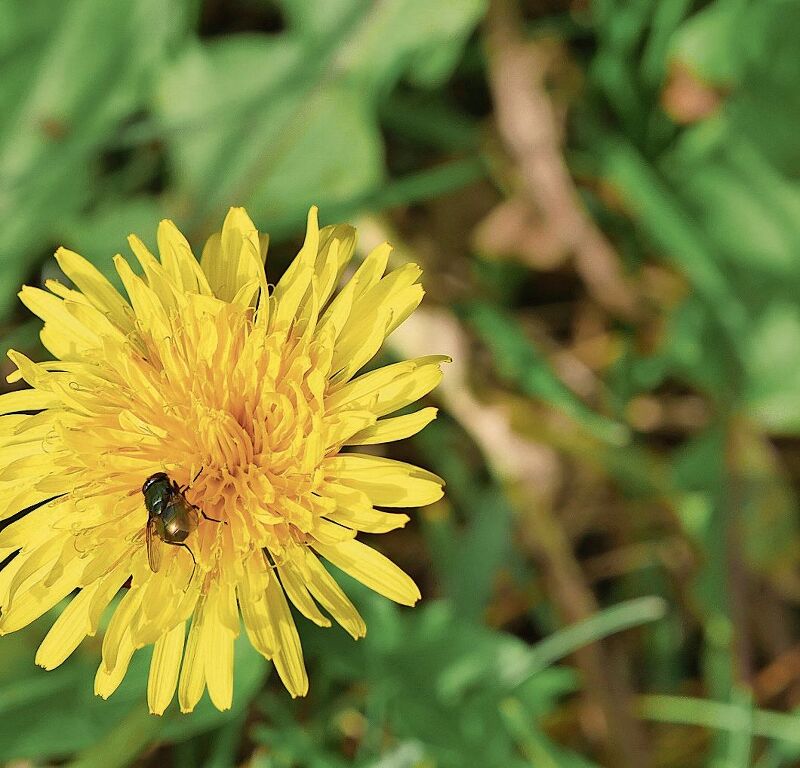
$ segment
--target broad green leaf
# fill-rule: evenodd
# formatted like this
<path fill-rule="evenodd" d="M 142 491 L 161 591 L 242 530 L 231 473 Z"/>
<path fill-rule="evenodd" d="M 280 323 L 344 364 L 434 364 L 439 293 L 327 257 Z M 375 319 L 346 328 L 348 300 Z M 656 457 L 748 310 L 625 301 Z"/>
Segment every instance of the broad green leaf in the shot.
<path fill-rule="evenodd" d="M 448 74 L 466 36 L 478 21 L 484 0 L 466 0 L 434 6 L 415 0 L 395 0 L 375 5 L 354 0 L 327 3 L 285 3 L 290 28 L 282 34 L 269 36 L 248 35 L 188 45 L 163 76 L 155 104 L 158 131 L 165 137 L 178 196 L 191 201 L 199 220 L 234 203 L 246 205 L 266 219 L 294 219 L 312 203 L 333 207 L 378 189 L 384 177 L 383 143 L 378 124 L 377 102 L 406 72 L 432 83 Z M 438 51 L 437 64 L 431 54 Z"/>
<path fill-rule="evenodd" d="M 741 75 L 743 61 L 737 46 L 739 31 L 745 21 L 747 0 L 717 0 L 688 19 L 673 38 L 671 56 L 688 66 L 705 80 L 728 85 L 737 81 Z"/>
<path fill-rule="evenodd" d="M 748 380 L 746 400 L 749 413 L 773 433 L 796 434 L 800 431 L 800 359 L 800 309 L 796 302 L 774 300 L 752 328 L 746 346 L 746 358 L 748 366 Z"/>
<path fill-rule="evenodd" d="M 0 87 L 0 243 L 0 319 L 14 304 L 17 288 L 56 237 L 58 222 L 79 212 L 94 199 L 97 155 L 124 118 L 145 104 L 150 79 L 175 39 L 183 23 L 181 3 L 162 3 L 157 0 L 122 0 L 112 3 L 101 0 L 78 0 L 60 5 L 41 0 L 30 2 L 15 1 L 4 4 L 11 39 L 24 42 L 7 50 Z"/>
<path fill-rule="evenodd" d="M 299 725 L 283 705 L 268 696 L 261 702 L 270 719 L 269 728 L 256 732 L 256 737 L 298 764 L 312 764 L 309 757 L 316 754 L 320 767 L 327 752 L 319 748 L 327 739 L 335 743 L 336 734 L 325 727 L 336 720 L 336 711 L 352 713 L 354 706 L 362 706 L 368 731 L 362 735 L 360 755 L 365 766 L 381 765 L 379 760 L 395 753 L 400 743 L 417 743 L 421 754 L 442 768 L 474 764 L 487 768 L 509 768 L 517 757 L 517 741 L 503 726 L 500 703 L 513 693 L 524 708 L 531 732 L 546 739 L 535 718 L 550 711 L 563 696 L 575 691 L 577 679 L 570 670 L 551 668 L 520 681 L 531 655 L 527 645 L 510 635 L 463 621 L 443 602 L 430 602 L 415 611 L 401 611 L 379 598 L 375 598 L 348 581 L 346 590 L 354 596 L 370 628 L 365 639 L 355 644 L 343 634 L 310 628 L 303 636 L 315 685 L 310 697 L 323 696 L 352 687 L 352 692 L 333 702 L 333 709 L 315 707 L 320 719 Z M 394 744 L 386 742 L 386 733 L 391 734 Z"/>
<path fill-rule="evenodd" d="M 34 666 L 33 659 L 36 646 L 54 619 L 53 612 L 28 629 L 3 639 L 4 657 L 19 659 L 0 679 L 0 753 L 4 759 L 49 760 L 81 752 L 79 766 L 108 765 L 104 758 L 117 742 L 125 742 L 131 760 L 155 738 L 177 742 L 219 727 L 240 717 L 264 679 L 266 662 L 250 645 L 244 633 L 238 638 L 235 648 L 235 688 L 233 709 L 227 712 L 219 712 L 205 696 L 191 715 L 180 715 L 175 703 L 161 719 L 147 714 L 146 691 L 150 649 L 139 650 L 134 656 L 126 676 L 119 689 L 106 701 L 93 694 L 93 679 L 99 660 L 99 643 L 88 639 L 59 669 L 49 672 Z"/>
<path fill-rule="evenodd" d="M 380 4 L 359 0 L 281 0 L 294 31 L 312 41 L 323 40 L 332 28 L 346 28 L 347 44 L 340 53 L 341 63 L 369 90 L 386 91 L 406 70 L 414 83 L 430 87 L 441 84 L 454 67 L 465 40 L 486 10 L 487 0 L 454 0 L 434 5 L 424 0 L 389 0 Z"/>
<path fill-rule="evenodd" d="M 103 203 L 90 213 L 68 218 L 58 228 L 58 242 L 88 259 L 113 283 L 122 291 L 121 281 L 113 264 L 113 255 L 122 253 L 137 269 L 127 241 L 128 234 L 135 234 L 155 252 L 155 238 L 158 222 L 166 217 L 166 213 L 156 197 L 140 196 Z M 56 266 L 53 261 L 49 266 Z M 199 258 L 199 247 L 196 254 Z"/>
<path fill-rule="evenodd" d="M 376 186 L 382 174 L 382 147 L 377 125 L 366 101 L 355 87 L 342 80 L 318 87 L 315 78 L 323 76 L 315 55 L 294 39 L 249 38 L 191 47 L 166 75 L 159 93 L 158 110 L 164 123 L 177 191 L 192 200 L 200 210 L 218 212 L 233 202 L 246 206 L 264 220 L 289 216 L 314 203 L 333 205 Z"/>

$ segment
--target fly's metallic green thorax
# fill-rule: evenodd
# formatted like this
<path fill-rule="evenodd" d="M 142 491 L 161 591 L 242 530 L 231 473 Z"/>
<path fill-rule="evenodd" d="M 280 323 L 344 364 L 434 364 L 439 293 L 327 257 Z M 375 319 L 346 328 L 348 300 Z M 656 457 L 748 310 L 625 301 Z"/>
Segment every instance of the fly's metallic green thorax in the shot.
<path fill-rule="evenodd" d="M 162 515 L 169 501 L 176 492 L 176 490 L 173 483 L 165 473 L 156 473 L 148 478 L 145 482 L 142 489 L 145 499 L 145 505 L 150 517 L 158 516 Z"/>

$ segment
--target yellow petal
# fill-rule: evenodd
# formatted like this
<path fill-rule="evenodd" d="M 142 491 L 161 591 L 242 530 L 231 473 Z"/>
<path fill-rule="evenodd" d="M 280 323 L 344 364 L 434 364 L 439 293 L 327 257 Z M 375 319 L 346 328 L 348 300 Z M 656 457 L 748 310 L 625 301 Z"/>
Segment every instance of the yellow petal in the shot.
<path fill-rule="evenodd" d="M 354 537 L 357 533 L 350 528 L 338 524 L 324 518 L 314 520 L 314 522 L 309 531 L 317 541 L 330 544 L 334 544 Z"/>
<path fill-rule="evenodd" d="M 101 662 L 96 674 L 94 688 L 95 694 L 106 699 L 118 688 L 126 673 L 135 648 L 131 638 L 131 634 L 129 630 L 120 638 L 118 646 L 114 666 L 107 667 Z"/>
<path fill-rule="evenodd" d="M 323 464 L 325 476 L 337 482 L 364 491 L 375 506 L 400 507 L 417 507 L 433 503 L 442 497 L 444 481 L 432 473 L 404 462 L 363 454 L 349 453 L 327 459 Z"/>
<path fill-rule="evenodd" d="M 248 638 L 255 649 L 267 659 L 271 659 L 275 652 L 276 642 L 270 621 L 265 598 L 240 597 L 242 616 Z"/>
<path fill-rule="evenodd" d="M 353 435 L 361 433 L 369 427 L 375 424 L 376 418 L 374 414 L 366 409 L 362 411 L 344 411 L 336 413 L 325 419 L 326 425 L 325 445 L 329 448 L 338 447 L 344 444 L 354 444 L 349 440 Z"/>
<path fill-rule="evenodd" d="M 101 345 L 99 338 L 93 330 L 85 326 L 68 311 L 63 300 L 41 289 L 25 286 L 19 293 L 20 300 L 35 314 L 45 321 L 45 327 L 42 332 L 42 340 L 48 350 L 60 359 L 78 359 L 92 350 L 98 349 Z"/>
<path fill-rule="evenodd" d="M 0 395 L 0 414 L 7 414 L 22 411 L 56 408 L 60 405 L 60 400 L 55 393 L 32 389 L 24 389 L 7 393 Z"/>
<path fill-rule="evenodd" d="M 292 603 L 304 616 L 319 626 L 327 627 L 331 626 L 331 622 L 321 613 L 298 573 L 294 569 L 292 562 L 278 568 L 282 585 Z"/>
<path fill-rule="evenodd" d="M 181 622 L 162 635 L 155 643 L 149 672 L 147 694 L 149 711 L 156 715 L 162 715 L 171 702 L 176 689 L 183 651 L 185 636 L 185 622 Z"/>
<path fill-rule="evenodd" d="M 210 595 L 199 600 L 194 614 L 186 645 L 179 681 L 178 694 L 181 712 L 191 712 L 194 708 L 202 695 L 206 684 L 205 669 L 206 635 L 205 627 L 207 616 L 207 610 Z"/>
<path fill-rule="evenodd" d="M 142 606 L 136 617 L 133 627 L 133 638 L 137 647 L 154 643 L 164 634 L 165 630 L 178 623 L 181 618 L 177 612 L 176 587 L 180 589 L 187 588 L 187 595 L 189 592 L 188 585 L 191 572 L 191 566 L 176 548 L 171 548 L 159 572 L 159 578 L 149 578 L 141 585 L 142 593 Z"/>
<path fill-rule="evenodd" d="M 36 546 L 49 536 L 49 524 L 53 516 L 53 510 L 46 505 L 30 512 L 6 527 L 0 533 L 0 557 L 5 557 L 12 552 L 19 549 L 24 545 L 30 549 Z M 0 505 L 3 505 L 3 496 L 0 494 Z"/>
<path fill-rule="evenodd" d="M 315 270 L 318 277 L 319 287 L 319 301 L 321 306 L 325 305 L 332 294 L 347 264 L 351 259 L 355 249 L 356 237 L 356 232 L 354 228 L 348 225 L 325 226 L 319 233 L 319 253 L 317 258 Z"/>
<path fill-rule="evenodd" d="M 276 647 L 272 660 L 281 679 L 292 697 L 305 695 L 308 690 L 308 679 L 305 668 L 299 637 L 282 588 L 277 578 L 271 578 L 267 585 L 266 596 L 267 608 L 276 639 Z"/>
<path fill-rule="evenodd" d="M 160 340 L 170 336 L 170 329 L 169 320 L 164 306 L 158 296 L 141 278 L 134 274 L 129 265 L 121 256 L 114 256 L 114 262 L 115 266 L 131 301 L 136 316 L 143 326 L 150 331 L 155 339 Z"/>
<path fill-rule="evenodd" d="M 364 636 L 366 632 L 366 626 L 361 616 L 340 587 L 311 551 L 307 551 L 303 565 L 307 573 L 307 587 L 313 596 L 350 635 L 357 639 Z"/>
<path fill-rule="evenodd" d="M 318 330 L 320 334 L 324 333 L 330 328 L 334 329 L 332 336 L 334 343 L 349 320 L 353 306 L 363 294 L 376 285 L 385 271 L 391 247 L 388 243 L 384 243 L 368 254 L 353 276 L 331 302 L 321 318 Z"/>
<path fill-rule="evenodd" d="M 332 510 L 341 506 L 346 508 L 372 509 L 372 502 L 368 495 L 360 490 L 335 482 L 335 480 L 327 479 L 320 484 L 318 488 L 319 494 L 324 498 L 329 498 L 333 500 Z"/>
<path fill-rule="evenodd" d="M 133 327 L 133 314 L 131 308 L 106 277 L 84 258 L 76 253 L 64 248 L 59 248 L 56 252 L 55 257 L 64 274 L 73 282 L 93 305 L 108 315 L 110 320 L 126 333 Z"/>
<path fill-rule="evenodd" d="M 72 420 L 67 414 L 59 414 L 60 418 L 54 418 L 52 413 L 45 411 L 31 416 L 12 416 L 0 417 L 0 434 L 2 441 L 0 451 L 0 463 L 5 463 L 16 458 L 44 451 L 51 450 L 48 446 L 51 441 L 57 438 L 57 427 L 64 423 L 69 424 Z"/>
<path fill-rule="evenodd" d="M 80 292 L 69 288 L 59 281 L 51 278 L 45 280 L 44 287 L 53 294 L 62 299 L 67 299 L 75 303 L 79 303 L 85 306 L 92 306 L 87 298 Z"/>
<path fill-rule="evenodd" d="M 354 299 L 348 320 L 337 339 L 332 368 L 335 372 L 338 368 L 337 361 L 349 360 L 349 371 L 355 372 L 376 353 L 375 344 L 363 350 L 363 339 L 369 335 L 373 327 L 379 322 L 382 334 L 378 346 L 400 324 L 404 321 L 419 304 L 424 294 L 422 287 L 414 282 L 419 278 L 421 271 L 417 265 L 409 264 L 391 272 Z M 349 359 L 355 355 L 359 356 L 355 362 Z M 348 379 L 352 374 L 344 373 L 343 378 Z"/>
<path fill-rule="evenodd" d="M 382 512 L 371 507 L 367 508 L 348 508 L 339 506 L 334 511 L 327 514 L 328 519 L 356 530 L 371 533 L 384 533 L 405 526 L 409 519 L 408 515 L 404 514 Z"/>
<path fill-rule="evenodd" d="M 445 356 L 427 356 L 379 368 L 364 374 L 349 382 L 335 387 L 325 399 L 326 412 L 333 413 L 342 410 L 370 410 L 377 416 L 385 415 L 411 404 L 435 388 L 442 379 L 441 364 L 451 360 Z"/>
<path fill-rule="evenodd" d="M 40 645 L 35 660 L 37 664 L 48 670 L 52 670 L 58 666 L 73 652 L 92 629 L 89 616 L 90 606 L 100 584 L 97 582 L 83 589 L 75 596 L 57 619 Z"/>
<path fill-rule="evenodd" d="M 128 240 L 131 249 L 142 268 L 147 286 L 154 292 L 162 306 L 167 310 L 171 309 L 178 310 L 179 306 L 179 293 L 176 286 L 174 286 L 165 268 L 155 257 L 141 240 L 135 235 L 129 235 Z"/>
<path fill-rule="evenodd" d="M 129 577 L 130 571 L 126 562 L 122 562 L 114 568 L 99 580 L 99 585 L 91 601 L 88 611 L 88 617 L 90 628 L 89 635 L 94 636 L 98 629 L 101 617 L 111 601 Z"/>
<path fill-rule="evenodd" d="M 246 631 L 252 645 L 260 653 L 269 659 L 273 658 L 277 644 L 267 608 L 266 601 L 266 589 L 267 581 L 271 577 L 262 553 L 260 551 L 246 560 L 244 571 L 244 578 L 237 586 L 242 616 Z"/>
<path fill-rule="evenodd" d="M 219 586 L 219 598 L 216 604 L 216 615 L 209 616 L 207 634 L 205 645 L 205 671 L 209 695 L 214 705 L 220 710 L 230 709 L 233 695 L 234 655 L 234 640 L 238 632 L 238 613 L 235 606 L 233 589 L 227 585 Z M 224 617 L 223 613 L 236 614 L 236 632 L 228 626 L 229 620 Z"/>
<path fill-rule="evenodd" d="M 407 264 L 386 276 L 376 288 L 363 298 L 362 303 L 367 304 L 372 303 L 390 305 L 392 318 L 386 330 L 387 337 L 400 325 L 404 322 L 419 305 L 424 295 L 424 288 L 415 282 L 421 275 L 422 271 L 416 264 Z"/>
<path fill-rule="evenodd" d="M 205 275 L 194 256 L 187 240 L 171 220 L 162 220 L 159 224 L 157 232 L 157 242 L 162 264 L 166 272 L 172 279 L 173 284 L 182 288 L 184 292 L 198 293 L 210 296 L 212 292 Z"/>
<path fill-rule="evenodd" d="M 224 221 L 222 231 L 209 239 L 201 257 L 201 267 L 215 296 L 224 301 L 231 301 L 242 286 L 254 280 L 266 287 L 264 272 L 264 255 L 261 250 L 262 246 L 257 229 L 243 208 L 231 208 Z"/>
<path fill-rule="evenodd" d="M 41 616 L 56 605 L 74 590 L 78 585 L 81 565 L 77 557 L 65 567 L 61 576 L 50 584 L 46 584 L 42 581 L 27 586 L 19 592 L 9 610 L 3 613 L 0 623 L 0 634 L 5 634 L 23 628 Z M 45 577 L 51 564 L 46 564 L 34 577 Z"/>
<path fill-rule="evenodd" d="M 4 601 L 2 618 L 0 620 L 3 626 L 14 616 L 16 607 L 17 597 L 21 597 L 30 590 L 26 588 L 34 585 L 30 582 L 40 582 L 63 554 L 64 548 L 63 536 L 51 529 L 46 538 L 40 541 L 34 546 L 30 544 L 24 547 L 24 551 L 17 557 L 22 563 L 13 579 L 9 585 L 7 595 Z"/>
<path fill-rule="evenodd" d="M 414 413 L 397 417 L 385 419 L 365 428 L 346 440 L 344 445 L 360 445 L 377 444 L 405 439 L 416 434 L 436 418 L 438 408 L 428 407 Z"/>
<path fill-rule="evenodd" d="M 388 264 L 388 259 L 393 247 L 388 243 L 382 243 L 371 251 L 365 258 L 348 283 L 348 287 L 352 287 L 354 292 L 353 297 L 356 302 L 371 289 L 379 283 L 385 272 Z"/>
<path fill-rule="evenodd" d="M 294 316 L 299 301 L 309 288 L 315 273 L 315 266 L 318 254 L 320 234 L 318 224 L 318 211 L 316 206 L 312 206 L 308 214 L 305 240 L 303 246 L 297 256 L 289 266 L 276 286 L 272 296 L 272 302 L 280 313 L 281 322 L 285 316 Z M 288 300 L 289 296 L 299 297 L 293 300 Z"/>
<path fill-rule="evenodd" d="M 391 311 L 385 307 L 380 307 L 360 324 L 358 332 L 353 334 L 348 334 L 343 342 L 337 341 L 331 363 L 331 382 L 335 384 L 342 381 L 347 381 L 375 356 L 382 345 L 386 335 L 386 329 L 391 319 Z"/>
<path fill-rule="evenodd" d="M 4 466 L 0 465 L 0 483 L 15 481 L 26 484 L 45 476 L 57 468 L 58 459 L 63 453 L 50 452 L 43 446 L 32 446 L 27 455 L 9 462 Z M 38 496 L 46 499 L 49 494 L 36 494 L 31 492 L 33 496 Z M 0 510 L 0 517 L 2 517 L 4 510 Z"/>
<path fill-rule="evenodd" d="M 141 589 L 134 585 L 128 591 L 116 607 L 104 637 L 102 647 L 102 665 L 107 672 L 111 672 L 117 665 L 118 657 L 125 645 L 124 641 L 126 637 L 130 642 L 131 636 L 130 627 L 140 608 L 142 594 Z"/>
<path fill-rule="evenodd" d="M 125 332 L 115 325 L 108 315 L 95 307 L 88 304 L 68 300 L 64 302 L 64 307 L 83 327 L 92 329 L 93 333 L 97 336 L 100 343 L 107 342 L 122 344 L 129 340 Z"/>
<path fill-rule="evenodd" d="M 353 539 L 333 545 L 314 543 L 313 547 L 324 557 L 339 568 L 378 593 L 400 604 L 413 605 L 420 597 L 419 590 L 410 577 L 387 558 L 373 549 L 354 539 Z"/>
<path fill-rule="evenodd" d="M 45 423 L 28 435 L 22 435 L 15 439 L 8 439 L 3 441 L 3 447 L 0 447 L 0 466 L 7 469 L 27 459 L 34 459 L 43 454 L 53 454 L 57 452 L 44 438 L 50 433 L 52 426 Z"/>

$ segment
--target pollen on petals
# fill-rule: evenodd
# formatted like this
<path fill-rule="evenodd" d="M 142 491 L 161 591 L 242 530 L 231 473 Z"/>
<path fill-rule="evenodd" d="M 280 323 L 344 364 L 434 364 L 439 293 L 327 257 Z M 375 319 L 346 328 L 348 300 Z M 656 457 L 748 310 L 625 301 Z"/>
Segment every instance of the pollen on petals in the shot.
<path fill-rule="evenodd" d="M 39 648 L 35 661 L 49 670 L 61 664 L 85 637 L 96 634 L 104 612 L 123 589 L 104 635 L 95 691 L 106 698 L 118 687 L 136 650 L 154 645 L 148 685 L 149 711 L 161 715 L 177 695 L 181 711 L 192 711 L 206 689 L 215 707 L 229 709 L 234 696 L 233 644 L 242 629 L 259 652 L 272 661 L 291 696 L 305 695 L 308 685 L 299 634 L 290 607 L 321 627 L 336 622 L 355 638 L 365 635 L 365 622 L 326 567 L 326 560 L 398 604 L 412 605 L 421 597 L 415 584 L 398 566 L 356 538 L 360 532 L 384 533 L 405 525 L 409 515 L 392 509 L 428 505 L 441 497 L 443 481 L 425 470 L 370 454 L 340 453 L 342 446 L 373 445 L 412 436 L 437 416 L 435 407 L 391 416 L 430 392 L 440 381 L 443 357 L 419 358 L 358 375 L 389 335 L 421 302 L 420 269 L 411 264 L 386 274 L 390 246 L 383 244 L 370 253 L 337 294 L 336 287 L 354 251 L 355 231 L 346 225 L 318 228 L 316 208 L 310 211 L 304 246 L 272 291 L 264 267 L 268 242 L 242 208 L 231 208 L 220 231 L 210 237 L 199 260 L 172 221 L 158 225 L 156 256 L 134 235 L 129 240 L 138 270 L 120 255 L 113 260 L 126 292 L 123 296 L 88 260 L 61 247 L 55 257 L 74 287 L 49 282 L 46 290 L 23 287 L 21 301 L 44 321 L 41 338 L 54 360 L 38 364 L 13 351 L 9 356 L 29 388 L 0 396 L 0 519 L 34 505 L 41 506 L 0 532 L 0 556 L 18 553 L 0 573 L 0 634 L 20 629 L 75 592 Z M 148 497 L 142 491 L 146 479 L 167 477 Z"/>

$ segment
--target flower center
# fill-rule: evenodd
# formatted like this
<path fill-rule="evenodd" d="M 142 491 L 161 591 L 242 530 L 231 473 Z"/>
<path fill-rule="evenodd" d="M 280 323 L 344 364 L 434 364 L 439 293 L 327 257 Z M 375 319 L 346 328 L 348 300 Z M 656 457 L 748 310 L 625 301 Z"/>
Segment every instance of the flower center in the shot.
<path fill-rule="evenodd" d="M 199 324 L 188 323 L 177 330 L 169 346 L 151 359 L 153 374 L 158 376 L 165 403 L 181 403 L 176 409 L 165 408 L 163 461 L 188 482 L 193 474 L 200 473 L 185 495 L 210 518 L 226 521 L 226 530 L 221 537 L 217 524 L 201 521 L 199 532 L 205 561 L 221 540 L 240 553 L 262 548 L 278 552 L 289 537 L 300 541 L 314 526 L 320 510 L 315 509 L 313 491 L 321 479 L 318 467 L 324 456 L 322 391 L 310 380 L 316 368 L 316 351 L 304 335 L 268 333 L 264 328 L 253 324 L 249 309 L 233 314 L 226 307 L 224 323 L 217 323 L 214 332 L 201 339 L 187 338 Z"/>

